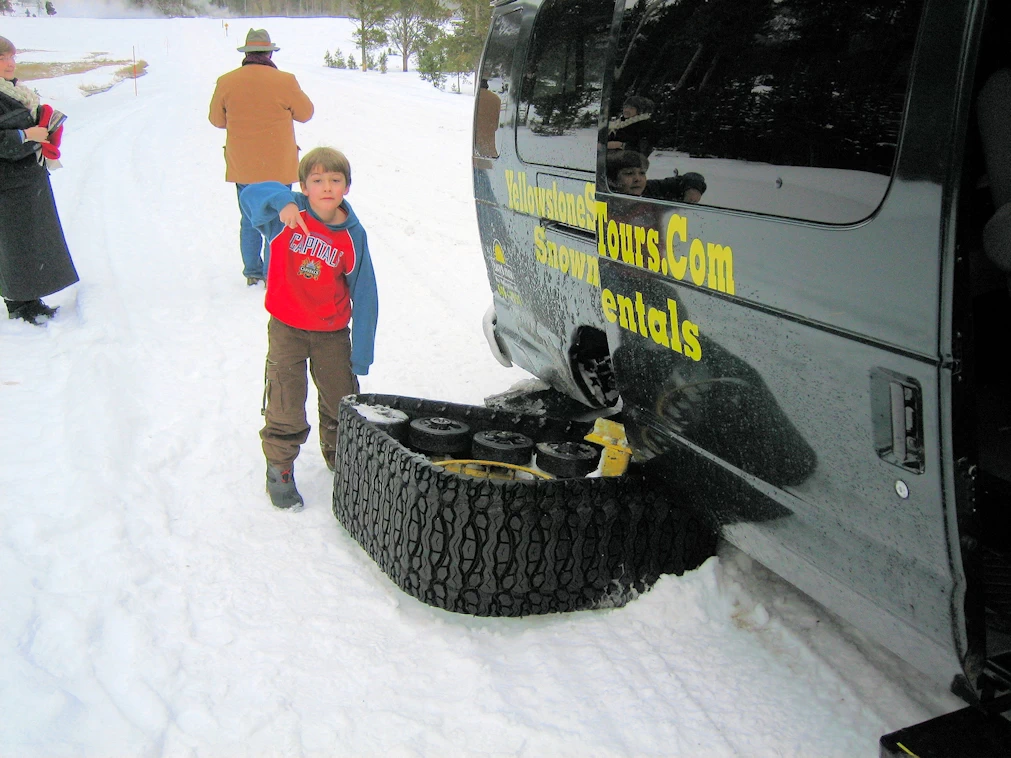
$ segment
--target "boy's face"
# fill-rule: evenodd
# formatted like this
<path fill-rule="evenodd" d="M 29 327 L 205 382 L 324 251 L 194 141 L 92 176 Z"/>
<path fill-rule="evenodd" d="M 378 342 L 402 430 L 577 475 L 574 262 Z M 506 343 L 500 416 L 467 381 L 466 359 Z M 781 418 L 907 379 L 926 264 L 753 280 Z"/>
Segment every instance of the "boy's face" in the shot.
<path fill-rule="evenodd" d="M 641 196 L 646 186 L 646 170 L 639 167 L 629 167 L 620 169 L 615 176 L 612 182 L 613 189 L 626 194 Z"/>
<path fill-rule="evenodd" d="M 308 198 L 311 209 L 325 222 L 333 219 L 349 189 L 345 176 L 342 172 L 326 171 L 318 166 L 311 169 L 305 183 L 301 183 L 301 190 Z"/>

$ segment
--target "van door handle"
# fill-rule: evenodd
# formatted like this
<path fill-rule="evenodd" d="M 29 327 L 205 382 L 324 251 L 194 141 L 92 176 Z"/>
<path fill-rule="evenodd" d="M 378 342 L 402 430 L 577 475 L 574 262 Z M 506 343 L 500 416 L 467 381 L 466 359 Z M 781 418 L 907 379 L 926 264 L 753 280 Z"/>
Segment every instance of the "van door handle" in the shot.
<path fill-rule="evenodd" d="M 922 473 L 925 465 L 923 439 L 922 406 L 922 394 L 919 384 L 916 380 L 882 368 L 875 368 L 871 373 L 872 424 L 876 451 L 883 460 L 914 473 Z"/>

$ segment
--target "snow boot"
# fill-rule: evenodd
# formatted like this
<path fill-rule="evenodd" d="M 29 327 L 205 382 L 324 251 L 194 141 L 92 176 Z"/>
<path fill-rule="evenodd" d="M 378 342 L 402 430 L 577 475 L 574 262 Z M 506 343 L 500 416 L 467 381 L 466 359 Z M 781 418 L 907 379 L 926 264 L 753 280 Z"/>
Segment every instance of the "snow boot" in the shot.
<path fill-rule="evenodd" d="M 56 314 L 60 307 L 53 308 L 46 305 L 41 299 L 37 299 L 31 306 L 36 315 L 43 317 L 47 319 L 52 319 Z"/>
<path fill-rule="evenodd" d="M 302 497 L 297 490 L 293 474 L 293 466 L 289 465 L 285 470 L 268 463 L 266 473 L 266 490 L 274 507 L 292 512 L 301 510 L 305 505 Z"/>
<path fill-rule="evenodd" d="M 46 318 L 35 306 L 42 302 L 38 300 L 20 301 L 4 300 L 10 319 L 20 319 L 37 326 L 44 325 Z"/>
<path fill-rule="evenodd" d="M 252 287 L 257 286 L 265 280 L 260 277 L 246 277 L 247 287 Z"/>

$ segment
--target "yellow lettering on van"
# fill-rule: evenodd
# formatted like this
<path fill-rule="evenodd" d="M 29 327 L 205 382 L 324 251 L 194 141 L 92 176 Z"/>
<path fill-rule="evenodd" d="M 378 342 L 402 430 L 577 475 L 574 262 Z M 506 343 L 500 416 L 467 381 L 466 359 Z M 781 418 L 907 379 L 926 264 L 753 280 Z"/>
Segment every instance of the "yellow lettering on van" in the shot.
<path fill-rule="evenodd" d="M 708 242 L 707 248 L 708 260 L 708 275 L 707 286 L 712 289 L 729 294 L 735 294 L 735 285 L 733 275 L 733 253 L 730 247 Z"/>
<path fill-rule="evenodd" d="M 625 223 L 618 223 L 618 229 L 620 244 L 620 253 L 622 261 L 627 264 L 635 264 L 634 249 L 634 237 L 632 225 Z"/>
<path fill-rule="evenodd" d="M 691 243 L 689 256 L 690 260 L 690 271 L 692 280 L 696 286 L 700 286 L 704 283 L 706 274 L 706 263 L 705 248 L 703 243 L 700 239 L 694 238 Z"/>
<path fill-rule="evenodd" d="M 647 230 L 647 235 L 646 239 L 648 255 L 646 263 L 648 269 L 653 272 L 659 272 L 661 269 L 661 261 L 659 251 L 659 232 L 655 229 L 651 228 Z"/>
<path fill-rule="evenodd" d="M 668 310 L 670 315 L 671 333 L 671 343 L 670 347 L 678 353 L 683 353 L 682 345 L 680 337 L 678 333 L 678 306 L 675 300 L 668 298 L 667 301 Z"/>
<path fill-rule="evenodd" d="M 605 317 L 611 324 L 615 323 L 618 319 L 616 312 L 616 302 L 614 294 L 608 289 L 603 289 L 601 293 L 602 309 Z"/>
<path fill-rule="evenodd" d="M 666 236 L 666 257 L 669 274 L 674 278 L 681 281 L 684 277 L 687 269 L 687 256 L 676 257 L 674 251 L 674 237 L 679 238 L 681 242 L 687 242 L 687 219 L 674 213 L 668 221 Z"/>
<path fill-rule="evenodd" d="M 607 205 L 603 203 L 598 204 L 595 198 L 595 184 L 591 182 L 587 182 L 584 187 L 585 206 L 587 215 L 585 228 L 590 231 L 594 230 L 596 226 L 596 213 L 599 209 L 600 205 Z"/>
<path fill-rule="evenodd" d="M 613 220 L 607 221 L 607 230 L 606 237 L 608 253 L 612 259 L 617 260 L 620 254 L 619 237 L 618 224 Z"/>
<path fill-rule="evenodd" d="M 545 235 L 546 233 L 545 228 L 539 225 L 534 228 L 534 234 L 535 256 L 537 261 L 541 263 L 547 263 L 547 251 L 545 245 Z"/>
<path fill-rule="evenodd" d="M 584 277 L 586 258 L 586 254 L 581 251 L 574 249 L 569 250 L 570 266 L 570 272 L 574 278 L 582 280 Z"/>
<path fill-rule="evenodd" d="M 637 334 L 636 321 L 634 311 L 634 304 L 631 298 L 618 294 L 617 297 L 617 305 L 619 313 L 619 325 L 625 329 Z"/>
<path fill-rule="evenodd" d="M 635 265 L 641 268 L 645 265 L 644 264 L 642 249 L 646 239 L 647 233 L 645 228 L 636 224 L 634 227 L 635 241 Z"/>
<path fill-rule="evenodd" d="M 596 227 L 597 247 L 598 255 L 602 256 L 607 254 L 607 225 L 608 221 L 607 204 L 602 201 L 596 201 Z"/>
<path fill-rule="evenodd" d="M 563 273 L 569 273 L 570 256 L 570 252 L 568 248 L 564 246 L 560 246 L 558 252 L 558 268 Z"/>
<path fill-rule="evenodd" d="M 699 361 L 702 356 L 701 346 L 699 340 L 699 327 L 691 321 L 685 320 L 682 324 L 682 334 L 684 341 L 684 355 L 694 361 Z"/>
<path fill-rule="evenodd" d="M 654 307 L 646 302 L 642 292 L 636 290 L 632 296 L 626 296 L 604 288 L 601 292 L 601 305 L 604 318 L 611 324 L 617 323 L 620 328 L 650 340 L 655 344 L 668 348 L 694 361 L 701 361 L 702 349 L 698 325 L 690 321 L 679 321 L 677 302 L 671 298 L 666 299 L 666 309 Z"/>
<path fill-rule="evenodd" d="M 514 182 L 514 170 L 505 170 L 505 178 L 507 186 L 507 190 L 508 200 L 507 207 L 511 209 L 515 209 Z"/>
<path fill-rule="evenodd" d="M 668 335 L 668 327 L 667 314 L 651 306 L 648 313 L 649 327 L 649 334 L 654 342 L 665 347 L 670 347 L 670 341 Z"/>

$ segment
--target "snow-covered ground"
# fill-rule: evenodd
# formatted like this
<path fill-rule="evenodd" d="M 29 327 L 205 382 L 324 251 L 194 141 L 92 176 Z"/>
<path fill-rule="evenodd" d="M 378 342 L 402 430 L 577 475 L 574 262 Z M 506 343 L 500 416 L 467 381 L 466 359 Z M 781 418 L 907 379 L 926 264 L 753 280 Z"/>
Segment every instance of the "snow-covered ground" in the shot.
<path fill-rule="evenodd" d="M 362 389 L 473 403 L 525 377 L 494 362 L 481 336 L 480 319 L 490 297 L 478 243 L 469 167 L 472 97 L 439 92 L 412 73 L 367 74 L 323 68 L 324 50 L 351 50 L 349 23 L 341 20 L 231 19 L 227 35 L 222 21 L 57 18 L 0 18 L 0 33 L 28 51 L 21 60 L 82 59 L 95 52 L 149 61 L 149 75 L 85 99 L 77 85 L 101 82 L 108 72 L 34 83 L 45 99 L 69 115 L 54 191 L 82 283 L 48 299 L 62 310 L 47 328 L 0 320 L 0 756 L 875 756 L 880 734 L 961 707 L 961 702 L 732 548 L 681 578 L 665 577 L 648 593 L 621 609 L 525 619 L 479 619 L 433 610 L 400 592 L 336 522 L 330 511 L 331 480 L 311 436 L 296 465 L 307 508 L 298 515 L 274 511 L 266 498 L 258 433 L 266 336 L 261 289 L 248 289 L 241 275 L 235 188 L 223 182 L 223 135 L 205 120 L 215 78 L 240 63 L 235 49 L 250 26 L 266 27 L 281 50 L 274 60 L 297 77 L 316 105 L 316 117 L 296 130 L 302 149 L 329 143 L 346 151 L 354 167 L 350 200 L 368 232 L 382 298 L 375 364 Z"/>

